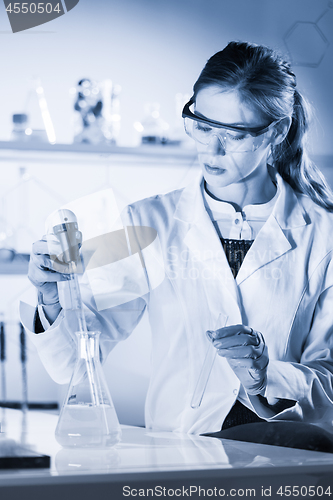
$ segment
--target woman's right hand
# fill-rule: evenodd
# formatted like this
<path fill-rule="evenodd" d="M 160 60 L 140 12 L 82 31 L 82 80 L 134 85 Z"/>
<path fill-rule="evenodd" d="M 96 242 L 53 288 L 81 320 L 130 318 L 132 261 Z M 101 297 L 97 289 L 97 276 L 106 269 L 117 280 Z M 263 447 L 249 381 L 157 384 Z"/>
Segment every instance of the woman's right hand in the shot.
<path fill-rule="evenodd" d="M 42 299 L 42 304 L 46 306 L 54 306 L 59 304 L 59 297 L 58 293 L 57 282 L 68 280 L 68 266 L 65 264 L 61 265 L 60 261 L 55 261 L 56 257 L 61 254 L 61 247 L 57 237 L 51 234 L 49 234 L 33 244 L 29 263 L 28 278 L 30 281 L 36 288 Z"/>

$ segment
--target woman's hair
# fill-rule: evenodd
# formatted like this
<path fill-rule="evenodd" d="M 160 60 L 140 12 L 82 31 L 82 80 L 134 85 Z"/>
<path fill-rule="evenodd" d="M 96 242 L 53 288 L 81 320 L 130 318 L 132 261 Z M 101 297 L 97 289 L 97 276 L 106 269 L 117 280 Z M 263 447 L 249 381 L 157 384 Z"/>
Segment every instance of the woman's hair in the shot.
<path fill-rule="evenodd" d="M 210 58 L 201 73 L 193 88 L 195 98 L 199 91 L 208 86 L 218 86 L 224 89 L 229 89 L 237 90 L 245 102 L 255 105 L 270 122 L 288 117 L 292 118 L 291 126 L 286 137 L 282 143 L 272 147 L 271 153 L 274 166 L 285 181 L 289 183 L 295 191 L 306 194 L 316 203 L 330 211 L 333 211 L 333 194 L 323 175 L 308 157 L 305 148 L 306 135 L 309 127 L 309 106 L 296 88 L 296 78 L 289 65 L 279 54 L 267 47 L 243 42 L 230 42 L 223 50 L 217 53 Z"/>

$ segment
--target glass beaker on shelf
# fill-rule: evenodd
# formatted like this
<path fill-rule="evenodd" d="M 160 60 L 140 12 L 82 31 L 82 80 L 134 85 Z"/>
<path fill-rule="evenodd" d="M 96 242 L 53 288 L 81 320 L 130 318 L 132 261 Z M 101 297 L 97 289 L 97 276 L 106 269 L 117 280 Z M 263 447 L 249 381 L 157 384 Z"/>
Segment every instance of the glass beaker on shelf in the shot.
<path fill-rule="evenodd" d="M 168 134 L 169 124 L 160 117 L 160 104 L 155 102 L 145 103 L 145 115 L 141 122 L 135 122 L 134 127 L 140 135 L 142 144 L 167 144 L 168 140 Z"/>
<path fill-rule="evenodd" d="M 120 441 L 121 431 L 116 412 L 106 383 L 99 356 L 99 338 L 100 332 L 86 332 L 77 332 L 78 342 L 78 357 L 66 397 L 60 413 L 58 424 L 55 433 L 56 440 L 62 447 L 82 447 L 101 448 L 113 446 Z"/>

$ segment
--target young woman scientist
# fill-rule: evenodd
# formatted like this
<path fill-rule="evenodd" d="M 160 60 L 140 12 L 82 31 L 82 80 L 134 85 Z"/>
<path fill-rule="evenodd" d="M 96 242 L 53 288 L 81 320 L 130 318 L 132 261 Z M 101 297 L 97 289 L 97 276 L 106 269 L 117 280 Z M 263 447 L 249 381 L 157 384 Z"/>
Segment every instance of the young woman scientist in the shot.
<path fill-rule="evenodd" d="M 193 433 L 206 433 L 249 422 L 286 420 L 325 424 L 333 421 L 333 317 L 331 311 L 333 300 L 333 197 L 323 178 L 307 158 L 304 148 L 308 119 L 305 103 L 296 88 L 295 76 L 286 62 L 269 48 L 245 43 L 232 42 L 208 61 L 194 86 L 193 97 L 183 110 L 186 131 L 195 141 L 202 173 L 199 179 L 182 189 L 140 201 L 128 207 L 123 214 L 123 226 L 144 226 L 156 229 L 163 258 L 165 277 L 159 285 L 138 297 L 112 307 L 97 307 L 89 279 L 83 287 L 88 329 L 101 331 L 101 352 L 104 359 L 115 344 L 130 334 L 147 308 L 153 337 L 152 374 L 146 402 L 146 424 L 148 428 Z M 44 306 L 39 306 L 40 334 L 30 334 L 50 375 L 59 383 L 69 381 L 75 358 L 75 323 L 68 310 L 59 304 L 56 282 L 64 279 L 62 275 L 54 271 L 45 239 L 34 245 L 28 277 L 42 294 Z M 220 354 L 215 360 L 201 404 L 193 404 L 193 398 L 210 341 Z M 110 289 L 114 295 L 122 293 L 122 286 L 117 290 L 110 277 Z M 136 280 L 129 275 L 127 281 Z"/>

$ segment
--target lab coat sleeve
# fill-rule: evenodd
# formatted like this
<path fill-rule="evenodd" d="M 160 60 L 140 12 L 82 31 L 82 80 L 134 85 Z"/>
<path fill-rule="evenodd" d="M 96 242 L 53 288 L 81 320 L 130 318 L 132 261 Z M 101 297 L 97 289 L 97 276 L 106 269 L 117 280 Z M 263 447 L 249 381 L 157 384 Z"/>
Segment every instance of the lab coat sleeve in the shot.
<path fill-rule="evenodd" d="M 75 311 L 62 309 L 54 323 L 44 332 L 38 334 L 34 333 L 35 308 L 26 304 L 21 303 L 20 310 L 21 320 L 31 341 L 36 347 L 40 358 L 45 368 L 54 381 L 60 384 L 68 383 L 72 374 L 76 358 L 77 346 L 76 331 L 78 331 L 78 325 Z M 139 322 L 144 312 L 146 305 L 145 299 L 141 297 L 120 306 L 101 311 L 97 311 L 94 301 L 87 286 L 81 286 L 82 298 L 85 304 L 84 308 L 88 331 L 100 331 L 100 354 L 102 363 L 118 342 L 127 338 Z"/>
<path fill-rule="evenodd" d="M 306 422 L 324 423 L 333 421 L 333 317 L 332 313 L 333 293 L 333 284 L 321 293 L 315 307 L 311 328 L 305 340 L 299 363 L 271 359 L 268 366 L 267 377 L 267 385 L 265 396 L 269 402 L 275 399 L 296 401 L 293 406 L 282 411 L 278 412 L 274 406 L 267 407 L 263 405 L 258 397 L 250 397 L 251 402 L 260 417 L 275 420 L 302 420 Z"/>
<path fill-rule="evenodd" d="M 108 306 L 101 308 L 97 301 L 92 284 L 91 277 L 84 275 L 80 283 L 80 287 L 88 331 L 100 331 L 100 354 L 102 363 L 116 344 L 130 335 L 142 317 L 146 307 L 147 295 L 143 289 L 135 294 L 125 294 L 123 290 L 137 289 L 137 282 L 135 272 L 137 268 L 142 269 L 138 255 L 135 256 L 140 264 L 133 268 L 124 267 L 118 273 L 111 267 L 108 271 L 107 266 L 98 268 L 97 278 L 101 277 L 101 282 L 97 279 L 97 283 L 105 284 L 110 301 Z M 75 311 L 66 308 L 71 302 L 68 283 L 63 282 L 58 285 L 60 302 L 62 309 L 56 321 L 42 333 L 35 334 L 34 324 L 36 309 L 27 305 L 21 306 L 21 319 L 31 340 L 36 347 L 41 360 L 51 377 L 58 383 L 68 383 L 72 373 L 76 358 L 76 349 L 77 341 L 75 332 L 79 329 Z M 132 211 L 128 207 L 121 213 L 121 222 L 123 227 L 135 224 Z M 121 300 L 111 301 L 112 297 L 121 297 Z"/>

